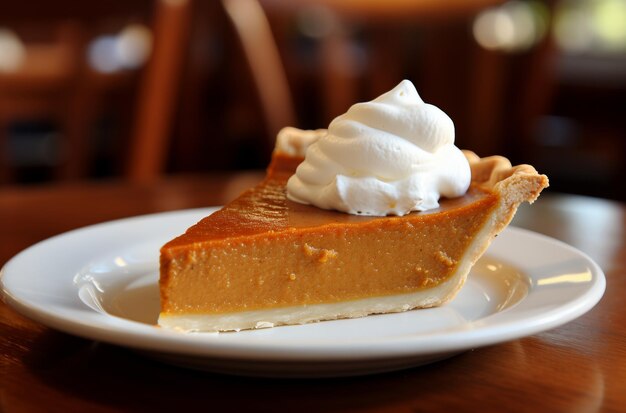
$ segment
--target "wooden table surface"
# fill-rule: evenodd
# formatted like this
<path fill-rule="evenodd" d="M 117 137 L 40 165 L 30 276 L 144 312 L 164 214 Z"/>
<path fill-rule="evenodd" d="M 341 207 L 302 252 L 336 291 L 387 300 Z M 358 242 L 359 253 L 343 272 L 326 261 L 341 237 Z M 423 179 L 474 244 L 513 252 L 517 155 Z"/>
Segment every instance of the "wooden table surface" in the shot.
<path fill-rule="evenodd" d="M 74 337 L 51 329 L 21 316 L 0 302 L 0 412 L 55 412 L 184 411 L 201 408 L 208 411 L 283 411 L 346 412 L 351 411 L 394 412 L 443 411 L 569 412 L 626 411 L 626 312 L 623 304 L 626 293 L 626 205 L 598 199 L 552 194 L 548 190 L 533 206 L 523 205 L 513 224 L 557 238 L 587 253 L 604 269 L 607 279 L 607 290 L 599 304 L 587 314 L 559 328 L 519 340 L 470 351 L 443 361 L 413 369 L 365 377 L 316 380 L 286 380 L 241 378 L 182 369 L 153 361 L 127 349 Z M 0 266 L 22 249 L 38 241 L 70 229 L 118 218 L 153 212 L 222 204 L 261 178 L 261 173 L 232 174 L 166 178 L 157 184 L 141 186 L 118 182 L 69 184 L 28 188 L 0 188 Z"/>

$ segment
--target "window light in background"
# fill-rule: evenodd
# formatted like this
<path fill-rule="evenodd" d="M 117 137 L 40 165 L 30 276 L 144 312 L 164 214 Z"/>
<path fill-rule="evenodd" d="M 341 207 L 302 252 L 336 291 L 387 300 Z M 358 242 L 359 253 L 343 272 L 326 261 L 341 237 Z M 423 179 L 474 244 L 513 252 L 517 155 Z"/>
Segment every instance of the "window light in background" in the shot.
<path fill-rule="evenodd" d="M 118 33 L 114 35 L 101 35 L 94 39 L 89 45 L 87 55 L 90 66 L 95 70 L 101 73 L 112 73 L 124 70 L 130 70 L 139 68 L 146 62 L 150 55 L 152 48 L 152 35 L 149 29 L 142 25 L 136 24 L 132 24 L 127 26 Z"/>
<path fill-rule="evenodd" d="M 485 49 L 514 52 L 527 50 L 542 40 L 548 30 L 549 12 L 543 3 L 532 1 L 525 2 L 521 1 L 509 1 L 499 6 L 486 9 L 475 18 L 472 29 L 475 40 Z"/>
<path fill-rule="evenodd" d="M 152 35 L 149 29 L 143 25 L 135 24 L 127 26 L 119 33 L 117 43 L 117 54 L 122 66 L 129 69 L 135 69 L 141 67 L 148 60 L 152 47 Z"/>
<path fill-rule="evenodd" d="M 626 53 L 626 0 L 596 0 L 592 1 L 572 0 L 562 0 L 556 10 L 554 26 L 555 39 L 558 46 L 563 50 L 570 53 Z"/>
<path fill-rule="evenodd" d="M 0 27 L 0 72 L 13 72 L 19 69 L 25 57 L 25 49 L 23 44 L 19 37 L 11 30 Z"/>

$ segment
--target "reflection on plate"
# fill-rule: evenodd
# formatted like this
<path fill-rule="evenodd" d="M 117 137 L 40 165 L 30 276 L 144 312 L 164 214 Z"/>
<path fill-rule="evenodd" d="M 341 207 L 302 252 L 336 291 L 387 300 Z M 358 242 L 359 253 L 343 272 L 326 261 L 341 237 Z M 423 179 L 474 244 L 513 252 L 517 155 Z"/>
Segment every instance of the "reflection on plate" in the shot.
<path fill-rule="evenodd" d="M 452 302 L 443 307 L 347 320 L 337 320 L 299 326 L 288 326 L 235 333 L 199 333 L 185 334 L 156 327 L 159 308 L 158 281 L 158 250 L 161 245 L 213 210 L 205 209 L 151 215 L 110 222 L 66 233 L 33 246 L 12 259 L 2 270 L 2 289 L 8 303 L 25 315 L 57 329 L 88 338 L 134 348 L 167 362 L 214 371 L 246 375 L 315 377 L 366 374 L 410 367 L 438 360 L 469 349 L 519 338 L 561 325 L 585 313 L 599 301 L 605 289 L 604 275 L 595 263 L 579 251 L 558 241 L 522 229 L 508 228 L 494 242 L 486 254 L 473 269 L 465 286 Z"/>

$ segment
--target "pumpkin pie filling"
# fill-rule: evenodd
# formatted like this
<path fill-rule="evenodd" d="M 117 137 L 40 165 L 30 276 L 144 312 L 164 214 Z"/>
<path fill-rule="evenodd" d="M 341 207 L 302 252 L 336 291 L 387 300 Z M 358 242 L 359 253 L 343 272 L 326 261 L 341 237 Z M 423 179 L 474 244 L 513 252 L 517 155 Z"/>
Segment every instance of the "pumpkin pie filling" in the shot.
<path fill-rule="evenodd" d="M 497 205 L 498 195 L 474 184 L 464 197 L 441 200 L 440 208 L 423 212 L 415 212 L 405 216 L 372 217 L 351 215 L 292 202 L 285 197 L 285 180 L 293 174 L 294 158 L 275 156 L 264 182 L 189 229 L 185 234 L 171 241 L 163 247 L 161 261 L 162 268 L 161 289 L 163 312 L 169 314 L 218 314 L 305 305 L 331 303 L 409 293 L 437 286 L 454 273 L 471 243 Z"/>

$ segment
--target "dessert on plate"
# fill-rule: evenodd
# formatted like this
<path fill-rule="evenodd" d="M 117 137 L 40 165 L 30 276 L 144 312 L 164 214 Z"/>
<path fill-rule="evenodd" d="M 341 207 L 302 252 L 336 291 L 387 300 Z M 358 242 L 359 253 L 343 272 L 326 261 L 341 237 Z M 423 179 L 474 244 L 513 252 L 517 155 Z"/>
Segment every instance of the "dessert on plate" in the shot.
<path fill-rule="evenodd" d="M 522 201 L 533 202 L 549 181 L 529 165 L 512 166 L 506 158 L 497 156 L 482 158 L 454 146 L 454 123 L 439 109 L 422 101 L 410 81 L 404 81 L 391 91 L 370 102 L 356 104 L 330 124 L 328 130 L 304 131 L 289 127 L 281 130 L 265 180 L 162 247 L 160 261 L 161 326 L 186 331 L 227 331 L 305 323 L 438 306 L 450 301 L 463 285 L 470 270 L 496 235 L 507 226 Z"/>

